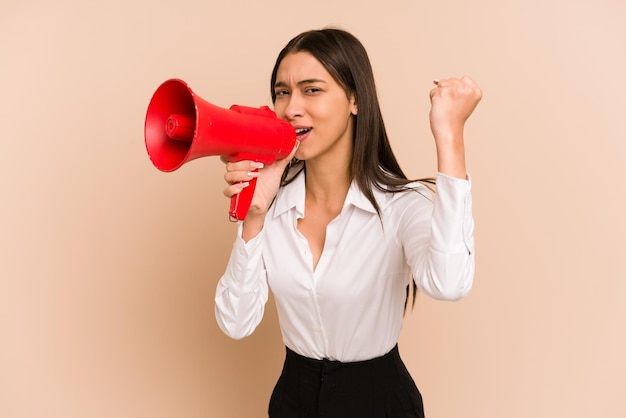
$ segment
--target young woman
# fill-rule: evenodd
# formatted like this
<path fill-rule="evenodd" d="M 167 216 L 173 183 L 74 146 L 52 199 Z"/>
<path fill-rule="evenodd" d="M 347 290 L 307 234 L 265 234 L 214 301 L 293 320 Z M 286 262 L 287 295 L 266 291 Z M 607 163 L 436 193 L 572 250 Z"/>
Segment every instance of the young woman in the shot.
<path fill-rule="evenodd" d="M 242 338 L 252 333 L 261 320 L 270 288 L 274 295 L 287 354 L 284 367 L 269 403 L 270 418 L 320 417 L 424 417 L 421 395 L 399 356 L 397 345 L 410 284 L 435 299 L 456 300 L 465 296 L 472 286 L 474 267 L 474 248 L 470 185 L 465 166 L 463 129 L 466 121 L 482 97 L 481 89 L 468 77 L 437 80 L 431 92 L 430 124 L 436 144 L 438 168 L 434 201 L 424 182 L 407 180 L 393 154 L 384 127 L 369 58 L 361 43 L 352 35 L 336 28 L 304 32 L 292 39 L 280 53 L 271 76 L 271 94 L 277 115 L 293 124 L 299 142 L 289 157 L 266 167 L 253 161 L 227 162 L 224 194 L 229 198 L 241 191 L 253 177 L 258 180 L 250 212 L 238 228 L 238 235 L 225 272 L 218 283 L 216 295 L 216 318 L 221 329 L 232 338 Z"/>

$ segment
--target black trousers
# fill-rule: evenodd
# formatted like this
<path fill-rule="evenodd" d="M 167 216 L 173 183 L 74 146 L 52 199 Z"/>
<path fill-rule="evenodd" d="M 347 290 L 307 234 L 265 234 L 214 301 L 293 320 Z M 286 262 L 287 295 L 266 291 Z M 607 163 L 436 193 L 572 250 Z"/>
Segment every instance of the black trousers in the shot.
<path fill-rule="evenodd" d="M 273 391 L 269 406 L 269 418 L 423 418 L 424 414 L 421 394 L 401 359 L 396 345 L 387 355 L 370 360 L 347 363 L 335 361 L 310 359 L 297 354 L 288 348 L 282 373 Z"/>

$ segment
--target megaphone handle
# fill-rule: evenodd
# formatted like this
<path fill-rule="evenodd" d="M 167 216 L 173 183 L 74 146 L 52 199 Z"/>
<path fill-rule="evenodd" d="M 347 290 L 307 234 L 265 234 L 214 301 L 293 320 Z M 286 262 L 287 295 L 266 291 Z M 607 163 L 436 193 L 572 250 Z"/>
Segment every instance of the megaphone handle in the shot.
<path fill-rule="evenodd" d="M 229 217 L 232 222 L 236 222 L 242 220 L 244 220 L 251 205 L 251 202 L 255 191 L 256 183 L 257 178 L 254 178 L 249 181 L 249 185 L 242 190 L 241 192 L 231 197 L 231 202 L 229 214 Z"/>

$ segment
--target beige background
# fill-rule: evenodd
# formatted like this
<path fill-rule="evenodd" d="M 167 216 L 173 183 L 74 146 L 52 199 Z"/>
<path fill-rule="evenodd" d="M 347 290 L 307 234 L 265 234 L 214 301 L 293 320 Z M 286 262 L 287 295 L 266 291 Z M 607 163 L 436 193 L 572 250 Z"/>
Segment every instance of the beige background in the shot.
<path fill-rule="evenodd" d="M 626 417 L 626 310 L 625 223 L 626 111 L 626 4 L 621 0 L 417 1 L 234 1 L 198 0 L 158 1 L 0 0 L 0 138 L 0 418 L 206 417 L 263 417 L 282 362 L 283 350 L 272 303 L 258 332 L 244 341 L 231 341 L 218 330 L 213 315 L 214 287 L 227 259 L 235 229 L 227 220 L 228 201 L 221 195 L 223 166 L 216 157 L 197 160 L 170 174 L 161 173 L 150 164 L 143 143 L 143 122 L 148 101 L 158 85 L 170 76 L 185 79 L 200 96 L 220 106 L 269 104 L 269 74 L 278 51 L 295 33 L 336 24 L 358 35 L 370 52 L 391 140 L 405 170 L 414 178 L 434 174 L 434 148 L 427 125 L 428 95 L 432 78 L 470 74 L 484 88 L 484 99 L 467 127 L 468 163 L 474 184 L 478 268 L 473 292 L 460 303 L 442 303 L 421 296 L 402 333 L 401 351 L 425 398 L 428 418 Z"/>

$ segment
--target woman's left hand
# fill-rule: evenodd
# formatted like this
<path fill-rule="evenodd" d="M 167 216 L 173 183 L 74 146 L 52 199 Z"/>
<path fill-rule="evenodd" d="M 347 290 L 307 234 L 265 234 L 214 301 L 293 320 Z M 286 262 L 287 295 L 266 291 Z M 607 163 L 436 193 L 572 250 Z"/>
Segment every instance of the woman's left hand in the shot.
<path fill-rule="evenodd" d="M 469 77 L 466 76 L 461 78 L 450 78 L 433 81 L 437 86 L 430 91 L 431 108 L 430 113 L 430 125 L 436 142 L 445 141 L 453 141 L 457 139 L 462 141 L 463 137 L 463 129 L 466 121 L 472 113 L 482 97 L 482 92 L 479 86 Z"/>

